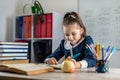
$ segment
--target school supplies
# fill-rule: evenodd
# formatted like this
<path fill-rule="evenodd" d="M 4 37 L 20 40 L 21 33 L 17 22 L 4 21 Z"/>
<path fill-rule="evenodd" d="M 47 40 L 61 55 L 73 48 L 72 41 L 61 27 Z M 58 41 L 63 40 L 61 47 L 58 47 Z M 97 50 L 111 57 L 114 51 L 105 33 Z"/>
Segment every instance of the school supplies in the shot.
<path fill-rule="evenodd" d="M 107 57 L 106 56 L 105 61 L 108 61 L 114 53 L 116 50 L 116 48 L 114 47 L 112 47 L 111 51 Z"/>
<path fill-rule="evenodd" d="M 97 61 L 100 57 L 100 45 L 101 44 L 97 43 L 95 48 L 96 50 L 96 55 Z"/>
<path fill-rule="evenodd" d="M 102 56 L 102 60 L 104 60 L 104 47 L 102 45 L 101 50 Z"/>
<path fill-rule="evenodd" d="M 105 59 L 109 53 L 110 49 L 110 45 L 109 45 L 106 50 L 106 53 L 104 55 L 104 61 Z"/>
<path fill-rule="evenodd" d="M 98 67 L 96 68 L 96 72 L 101 73 L 109 72 L 108 71 L 109 68 L 108 63 L 112 55 L 115 53 L 116 49 L 117 48 L 113 47 L 112 48 L 110 51 L 110 46 L 108 46 L 104 57 L 104 48 L 103 47 L 101 48 L 102 52 L 102 59 L 98 61 Z"/>

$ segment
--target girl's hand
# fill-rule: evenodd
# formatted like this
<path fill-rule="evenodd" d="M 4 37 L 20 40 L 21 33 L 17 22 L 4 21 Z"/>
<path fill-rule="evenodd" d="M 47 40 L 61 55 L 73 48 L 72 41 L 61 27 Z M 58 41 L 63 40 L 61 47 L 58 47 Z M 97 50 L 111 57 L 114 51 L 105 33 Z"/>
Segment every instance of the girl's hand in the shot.
<path fill-rule="evenodd" d="M 75 65 L 76 64 L 76 60 L 71 58 L 70 56 L 65 59 L 72 61 Z"/>
<path fill-rule="evenodd" d="M 69 57 L 66 59 L 72 61 L 75 65 L 75 67 L 80 69 L 81 67 L 81 66 L 80 62 L 78 62 L 74 59 L 73 59 L 70 57 Z"/>
<path fill-rule="evenodd" d="M 59 63 L 57 61 L 54 57 L 49 59 L 46 61 L 47 64 L 52 65 L 52 64 L 57 65 Z"/>

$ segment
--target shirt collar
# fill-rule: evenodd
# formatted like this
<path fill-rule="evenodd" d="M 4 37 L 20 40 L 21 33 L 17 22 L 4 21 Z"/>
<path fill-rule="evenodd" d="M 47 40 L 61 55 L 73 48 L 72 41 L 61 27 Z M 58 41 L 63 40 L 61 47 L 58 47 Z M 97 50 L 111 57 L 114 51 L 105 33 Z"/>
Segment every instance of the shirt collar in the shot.
<path fill-rule="evenodd" d="M 81 43 L 85 38 L 86 37 L 82 37 L 82 38 L 78 43 L 73 46 L 71 45 L 69 41 L 65 40 L 64 45 L 65 49 L 69 49 L 68 50 L 75 47 Z"/>

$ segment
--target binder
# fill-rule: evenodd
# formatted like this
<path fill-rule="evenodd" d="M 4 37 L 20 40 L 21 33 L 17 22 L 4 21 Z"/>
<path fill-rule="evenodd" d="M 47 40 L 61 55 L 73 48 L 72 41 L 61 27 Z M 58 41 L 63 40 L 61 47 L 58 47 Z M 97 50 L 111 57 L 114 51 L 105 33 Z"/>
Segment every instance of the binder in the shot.
<path fill-rule="evenodd" d="M 48 38 L 52 38 L 52 14 L 47 14 L 47 35 L 46 35 Z"/>
<path fill-rule="evenodd" d="M 23 29 L 23 18 L 24 17 L 20 16 L 16 18 L 16 38 L 22 38 L 23 36 L 22 37 L 23 33 L 22 35 Z"/>
<path fill-rule="evenodd" d="M 43 14 L 44 15 L 41 15 L 42 20 L 43 18 L 43 23 L 41 20 L 40 24 L 41 22 L 41 37 L 44 38 L 46 37 L 46 28 L 47 30 L 46 25 L 46 14 Z"/>
<path fill-rule="evenodd" d="M 23 38 L 31 38 L 31 16 L 23 16 Z"/>
<path fill-rule="evenodd" d="M 36 38 L 40 38 L 41 36 L 41 28 L 40 19 L 40 15 L 36 15 L 35 18 L 36 20 L 35 27 L 34 31 L 35 29 L 34 34 L 35 39 Z"/>
<path fill-rule="evenodd" d="M 31 38 L 31 34 L 32 24 L 32 20 L 31 16 L 28 16 L 28 38 Z"/>

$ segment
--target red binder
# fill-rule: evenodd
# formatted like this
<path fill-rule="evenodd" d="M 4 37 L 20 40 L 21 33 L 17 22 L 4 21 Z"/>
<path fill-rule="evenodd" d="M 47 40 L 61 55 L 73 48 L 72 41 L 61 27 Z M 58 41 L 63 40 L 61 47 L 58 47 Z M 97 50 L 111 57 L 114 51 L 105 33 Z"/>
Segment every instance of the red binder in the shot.
<path fill-rule="evenodd" d="M 28 38 L 31 38 L 31 34 L 32 24 L 31 20 L 32 22 L 31 16 L 28 16 Z"/>
<path fill-rule="evenodd" d="M 43 18 L 43 22 L 41 22 L 41 37 L 44 38 L 46 37 L 46 28 L 47 30 L 46 25 L 46 14 L 40 16 Z"/>
<path fill-rule="evenodd" d="M 52 36 L 52 14 L 47 14 L 47 35 L 45 35 L 49 38 L 53 37 Z"/>
<path fill-rule="evenodd" d="M 36 20 L 34 32 L 34 37 L 36 38 L 40 38 L 41 36 L 41 26 L 40 19 L 40 15 L 35 16 L 36 18 Z"/>
<path fill-rule="evenodd" d="M 23 19 L 23 38 L 31 38 L 31 16 L 24 16 Z"/>

